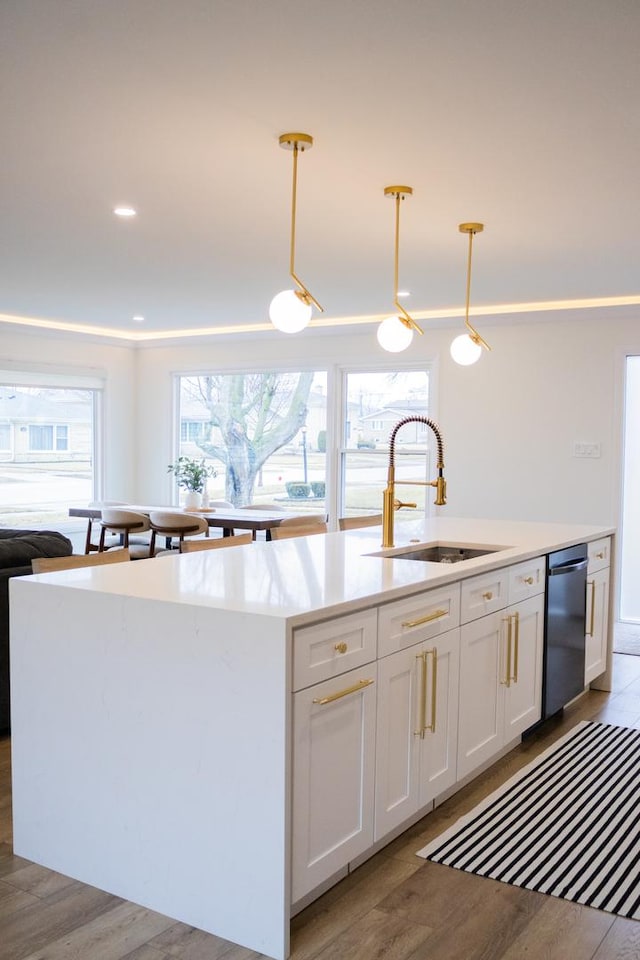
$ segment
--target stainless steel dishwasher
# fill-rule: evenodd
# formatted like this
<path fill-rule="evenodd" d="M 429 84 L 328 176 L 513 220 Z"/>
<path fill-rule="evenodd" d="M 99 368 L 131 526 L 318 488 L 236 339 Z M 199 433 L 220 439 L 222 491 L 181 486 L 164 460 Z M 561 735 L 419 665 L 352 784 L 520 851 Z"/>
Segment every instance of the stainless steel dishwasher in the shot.
<path fill-rule="evenodd" d="M 543 673 L 543 691 L 542 720 L 561 710 L 567 703 L 583 691 L 585 684 L 585 643 L 587 548 L 586 544 L 579 544 L 548 555 L 547 560 L 547 579 L 545 621 L 545 643 Z"/>

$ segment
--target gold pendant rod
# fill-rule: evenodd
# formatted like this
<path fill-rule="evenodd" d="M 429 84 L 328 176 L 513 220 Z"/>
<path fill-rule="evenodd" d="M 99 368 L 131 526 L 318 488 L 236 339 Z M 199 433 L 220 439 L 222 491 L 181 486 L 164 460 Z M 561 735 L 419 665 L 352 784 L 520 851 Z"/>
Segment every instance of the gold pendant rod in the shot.
<path fill-rule="evenodd" d="M 291 149 L 293 153 L 292 194 L 290 240 L 290 266 L 289 270 L 290 276 L 299 288 L 296 292 L 299 298 L 304 302 L 308 304 L 312 303 L 320 312 L 324 312 L 323 308 L 310 292 L 305 285 L 298 277 L 295 272 L 296 223 L 297 217 L 297 183 L 298 155 L 306 149 L 310 149 L 313 144 L 313 138 L 307 134 L 299 133 L 282 134 L 279 139 L 280 146 L 286 149 Z"/>
<path fill-rule="evenodd" d="M 470 339 L 478 345 L 489 351 L 491 348 L 469 321 L 472 257 L 472 252 L 473 238 L 476 232 L 482 232 L 485 226 L 481 223 L 464 223 L 459 225 L 460 232 L 465 232 L 469 235 L 467 266 L 466 298 L 465 313 L 465 325 L 469 333 Z"/>
<path fill-rule="evenodd" d="M 290 274 L 293 278 L 295 274 L 294 260 L 295 256 L 296 215 L 297 205 L 297 165 L 299 148 L 296 141 L 293 147 L 293 170 L 292 193 L 291 223 L 290 240 Z"/>
<path fill-rule="evenodd" d="M 398 317 L 404 325 L 422 335 L 423 331 L 421 328 L 400 303 L 398 298 L 399 280 L 399 249 L 400 217 L 400 203 L 404 198 L 406 193 L 408 195 L 412 194 L 412 188 L 408 187 L 393 186 L 385 188 L 385 195 L 394 197 L 395 201 L 395 238 L 394 261 L 394 305 L 399 312 L 400 316 Z"/>

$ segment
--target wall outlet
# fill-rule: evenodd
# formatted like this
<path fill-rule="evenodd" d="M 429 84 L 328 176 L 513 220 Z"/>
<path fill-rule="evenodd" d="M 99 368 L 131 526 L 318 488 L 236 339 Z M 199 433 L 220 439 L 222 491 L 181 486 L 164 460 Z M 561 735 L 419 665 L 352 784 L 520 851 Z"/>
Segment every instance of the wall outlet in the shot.
<path fill-rule="evenodd" d="M 573 445 L 573 456 L 579 458 L 600 458 L 601 454 L 601 444 L 596 442 L 585 442 L 575 441 Z"/>

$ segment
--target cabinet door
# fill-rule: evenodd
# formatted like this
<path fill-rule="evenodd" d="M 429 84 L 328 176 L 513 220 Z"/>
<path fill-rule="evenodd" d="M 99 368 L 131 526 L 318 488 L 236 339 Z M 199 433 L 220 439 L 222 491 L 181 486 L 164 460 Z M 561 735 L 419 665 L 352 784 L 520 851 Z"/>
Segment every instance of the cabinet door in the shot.
<path fill-rule="evenodd" d="M 585 661 L 585 684 L 589 683 L 605 671 L 607 650 L 608 626 L 609 578 L 610 572 L 608 567 L 599 570 L 593 574 L 589 573 L 587 583 L 586 638 Z"/>
<path fill-rule="evenodd" d="M 511 652 L 507 657 L 510 670 L 508 681 L 504 686 L 505 704 L 505 731 L 504 742 L 508 743 L 541 718 L 543 641 L 544 637 L 544 595 L 535 596 L 507 608 L 505 614 L 507 619 L 503 627 L 506 631 L 506 643 L 511 645 Z"/>
<path fill-rule="evenodd" d="M 423 645 L 415 645 L 383 658 L 378 664 L 375 806 L 375 839 L 379 840 L 413 814 L 419 808 L 419 701 L 423 676 L 421 665 Z"/>
<path fill-rule="evenodd" d="M 420 786 L 419 807 L 425 805 L 454 784 L 457 779 L 458 718 L 459 704 L 460 628 L 448 632 L 423 647 L 426 658 L 427 676 L 425 713 L 428 727 L 423 738 L 417 741 L 420 752 Z"/>
<path fill-rule="evenodd" d="M 378 663 L 378 690 L 376 751 L 375 840 L 379 840 L 456 782 L 457 759 L 458 699 L 460 631 L 456 628 L 428 642 L 393 654 Z"/>
<path fill-rule="evenodd" d="M 504 698 L 500 681 L 505 679 L 506 661 L 504 650 L 503 611 L 464 624 L 461 628 L 460 659 L 460 685 L 459 690 L 460 712 L 458 736 L 458 752 L 457 771 L 458 779 L 462 779 L 480 765 L 490 760 L 503 744 Z"/>
<path fill-rule="evenodd" d="M 374 663 L 300 691 L 293 696 L 293 802 L 292 825 L 292 903 L 296 901 L 373 844 L 373 805 L 375 756 L 376 664 Z"/>

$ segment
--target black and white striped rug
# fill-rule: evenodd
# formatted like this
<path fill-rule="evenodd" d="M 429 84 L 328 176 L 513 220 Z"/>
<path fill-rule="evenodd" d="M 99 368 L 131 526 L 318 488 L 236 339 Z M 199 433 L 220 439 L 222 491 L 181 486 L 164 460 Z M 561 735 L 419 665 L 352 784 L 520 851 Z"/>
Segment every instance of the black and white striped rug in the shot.
<path fill-rule="evenodd" d="M 427 859 L 475 874 L 580 903 L 629 918 L 640 919 L 640 730 L 584 721 L 417 854 Z"/>

